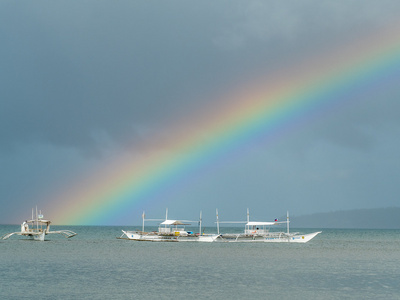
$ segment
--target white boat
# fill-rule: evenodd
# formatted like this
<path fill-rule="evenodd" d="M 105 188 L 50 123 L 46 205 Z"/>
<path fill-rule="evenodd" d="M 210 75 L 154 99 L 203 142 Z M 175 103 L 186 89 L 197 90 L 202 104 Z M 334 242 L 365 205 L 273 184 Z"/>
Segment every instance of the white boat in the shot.
<path fill-rule="evenodd" d="M 218 242 L 282 242 L 301 243 L 305 243 L 309 241 L 319 234 L 322 231 L 305 234 L 301 234 L 297 232 L 290 233 L 289 228 L 289 213 L 287 213 L 287 217 L 286 221 L 279 222 L 276 218 L 274 222 L 251 222 L 249 216 L 249 210 L 247 210 L 247 222 L 219 222 L 218 211 L 217 209 L 217 224 L 218 238 L 215 240 Z M 245 228 L 244 232 L 240 233 L 235 233 L 219 234 L 219 223 L 245 223 Z M 271 227 L 286 223 L 286 232 L 280 231 L 271 231 Z"/>
<path fill-rule="evenodd" d="M 46 235 L 51 234 L 60 234 L 66 237 L 66 238 L 70 238 L 78 234 L 74 232 L 69 230 L 50 231 L 50 227 L 51 221 L 43 219 L 43 216 L 41 212 L 38 213 L 37 207 L 36 210 L 36 214 L 34 218 L 34 213 L 32 208 L 32 219 L 24 221 L 21 225 L 21 231 L 17 232 L 9 233 L 1 237 L 1 239 L 5 240 L 14 235 L 26 236 L 34 240 L 40 241 L 44 241 Z"/>
<path fill-rule="evenodd" d="M 155 219 L 145 219 L 145 214 L 143 211 L 142 218 L 142 231 L 126 231 L 122 230 L 123 233 L 120 238 L 123 239 L 128 239 L 138 241 L 166 242 L 212 242 L 217 239 L 218 235 L 214 234 L 207 234 L 201 233 L 201 226 L 202 222 L 201 211 L 200 214 L 199 229 L 199 233 L 194 233 L 194 232 L 185 230 L 185 225 L 191 225 L 190 222 L 196 222 L 198 221 L 176 220 L 172 220 L 168 219 L 168 208 L 166 211 L 166 216 L 165 220 Z M 158 231 L 154 231 L 146 232 L 144 226 L 145 221 L 163 221 L 159 224 Z"/>

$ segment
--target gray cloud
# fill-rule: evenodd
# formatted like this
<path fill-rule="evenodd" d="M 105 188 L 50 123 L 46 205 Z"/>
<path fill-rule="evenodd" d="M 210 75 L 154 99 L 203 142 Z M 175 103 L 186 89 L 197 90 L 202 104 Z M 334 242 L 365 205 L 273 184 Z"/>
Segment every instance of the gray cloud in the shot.
<path fill-rule="evenodd" d="M 302 52 L 307 52 L 319 42 L 333 43 L 327 36 L 346 36 L 348 28 L 380 25 L 394 15 L 394 2 L 388 1 L 393 7 L 372 2 L 354 1 L 349 4 L 291 1 L 283 3 L 256 1 L 196 5 L 180 2 L 126 3 L 120 7 L 111 7 L 106 2 L 65 4 L 53 3 L 44 6 L 39 4 L 3 5 L 1 38 L 3 42 L 2 52 L 2 100 L 0 113 L 2 149 L 19 142 L 39 141 L 73 147 L 99 147 L 95 135 L 104 134 L 121 143 L 139 138 L 135 128 L 146 127 L 163 120 L 171 119 L 171 115 L 187 113 L 200 100 L 207 106 L 208 98 L 198 99 L 195 95 L 216 89 L 220 85 L 236 80 L 259 66 L 260 70 L 267 71 Z M 240 48 L 227 55 L 225 50 L 234 44 Z"/>
<path fill-rule="evenodd" d="M 46 185 L 56 187 L 73 174 L 89 172 L 96 163 L 102 164 L 119 151 L 146 151 L 146 145 L 152 145 L 174 134 L 168 125 L 215 106 L 216 96 L 255 78 L 271 74 L 281 68 L 289 68 L 297 62 L 352 41 L 396 20 L 400 9 L 399 1 L 311 1 L 130 1 L 115 3 L 105 1 L 31 2 L 0 2 L 0 9 L 0 145 L 3 184 L 0 197 L 15 206 L 27 197 L 40 201 Z M 325 187 L 333 194 L 337 185 L 344 185 L 343 194 L 361 198 L 342 178 L 347 178 L 358 187 L 374 179 L 355 179 L 367 169 L 364 165 L 351 167 L 346 163 L 337 168 L 325 161 L 340 152 L 345 163 L 358 157 L 374 161 L 379 174 L 386 172 L 395 175 L 389 164 L 378 165 L 384 153 L 395 160 L 395 155 L 384 147 L 398 148 L 398 142 L 394 140 L 399 128 L 399 95 L 395 80 L 386 84 L 387 89 L 373 90 L 367 95 L 358 94 L 354 106 L 335 110 L 315 119 L 313 125 L 306 126 L 268 147 L 268 154 L 274 157 L 275 163 L 260 152 L 266 144 L 254 145 L 255 157 L 215 172 L 214 182 L 205 180 L 191 186 L 200 196 L 193 196 L 193 202 L 216 201 L 216 196 L 240 200 L 238 195 L 251 197 L 262 203 L 264 178 L 276 183 L 271 186 L 277 204 L 297 205 L 286 199 L 310 190 L 315 178 L 326 178 L 335 174 L 336 186 L 323 185 L 310 195 L 315 203 Z M 307 172 L 309 181 L 299 176 L 311 162 L 316 168 Z M 177 195 L 182 205 L 187 194 Z M 328 200 L 318 206 L 321 210 L 327 207 Z M 265 172 L 273 167 L 276 177 Z M 310 161 L 309 154 L 315 155 L 319 160 Z M 293 194 L 283 187 L 293 186 Z M 227 185 L 236 187 L 227 193 Z M 19 190 L 22 182 L 25 190 Z M 317 156 L 324 151 L 326 156 Z M 291 171 L 294 177 L 287 176 Z"/>

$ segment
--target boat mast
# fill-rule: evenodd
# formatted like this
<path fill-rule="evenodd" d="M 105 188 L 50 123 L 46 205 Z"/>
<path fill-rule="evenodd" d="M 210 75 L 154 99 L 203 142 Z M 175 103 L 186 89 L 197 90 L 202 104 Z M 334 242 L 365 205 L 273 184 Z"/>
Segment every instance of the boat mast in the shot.
<path fill-rule="evenodd" d="M 202 221 L 202 211 L 200 211 L 200 215 L 199 228 L 199 235 L 201 235 L 201 231 Z"/>
<path fill-rule="evenodd" d="M 166 219 L 164 220 L 168 220 L 168 208 L 166 208 Z M 167 224 L 165 224 L 165 228 L 167 228 Z"/>
<path fill-rule="evenodd" d="M 145 211 L 143 211 L 142 216 L 142 232 L 144 232 L 144 228 L 145 216 Z"/>
<path fill-rule="evenodd" d="M 287 233 L 289 236 L 289 213 L 287 210 Z"/>
<path fill-rule="evenodd" d="M 219 227 L 219 222 L 218 209 L 216 209 L 216 213 L 217 225 L 217 230 L 218 236 L 220 234 Z"/>
<path fill-rule="evenodd" d="M 37 231 L 39 231 L 38 220 L 37 205 L 36 207 L 36 219 Z"/>
<path fill-rule="evenodd" d="M 247 208 L 247 223 L 249 223 L 249 208 Z"/>

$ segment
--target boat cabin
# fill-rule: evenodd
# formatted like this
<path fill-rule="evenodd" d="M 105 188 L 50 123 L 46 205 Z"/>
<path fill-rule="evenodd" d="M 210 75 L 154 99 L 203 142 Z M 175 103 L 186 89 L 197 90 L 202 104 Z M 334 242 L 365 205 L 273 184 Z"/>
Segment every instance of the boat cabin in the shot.
<path fill-rule="evenodd" d="M 170 234 L 177 235 L 186 236 L 189 234 L 193 234 L 193 232 L 189 232 L 185 230 L 185 225 L 191 225 L 178 220 L 165 220 L 164 222 L 160 223 L 158 231 L 163 234 Z"/>
<path fill-rule="evenodd" d="M 247 235 L 261 235 L 269 233 L 270 227 L 270 226 L 277 225 L 277 223 L 275 222 L 247 222 L 245 226 L 245 232 L 243 232 Z"/>
<path fill-rule="evenodd" d="M 43 215 L 39 214 L 36 219 L 29 220 L 25 221 L 21 224 L 21 234 L 24 235 L 28 235 L 32 233 L 34 234 L 37 233 L 45 232 L 46 235 L 50 230 L 50 227 L 51 221 L 43 219 Z"/>

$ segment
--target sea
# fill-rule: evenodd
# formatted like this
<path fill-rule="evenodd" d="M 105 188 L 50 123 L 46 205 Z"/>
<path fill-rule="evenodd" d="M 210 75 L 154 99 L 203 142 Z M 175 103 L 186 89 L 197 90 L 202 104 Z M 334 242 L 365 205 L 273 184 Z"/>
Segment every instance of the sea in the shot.
<path fill-rule="evenodd" d="M 297 229 L 303 233 L 323 231 L 307 244 L 285 243 L 206 243 L 184 242 L 178 243 L 142 242 L 120 239 L 121 229 L 132 230 L 140 228 L 125 226 L 53 226 L 52 230 L 69 228 L 79 234 L 69 240 L 57 235 L 48 235 L 44 242 L 30 240 L 16 236 L 0 241 L 0 299 L 400 299 L 400 230 L 314 229 Z M 20 225 L 0 225 L 0 235 L 20 230 Z M 220 228 L 225 232 L 238 232 L 241 228 Z M 213 232 L 212 228 L 206 228 L 206 232 Z"/>

